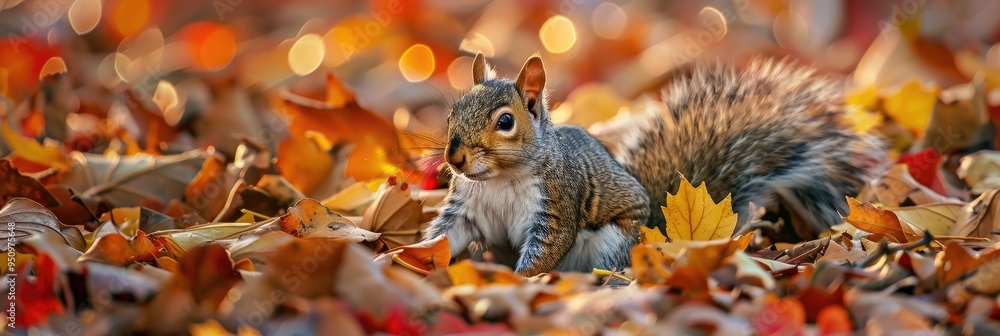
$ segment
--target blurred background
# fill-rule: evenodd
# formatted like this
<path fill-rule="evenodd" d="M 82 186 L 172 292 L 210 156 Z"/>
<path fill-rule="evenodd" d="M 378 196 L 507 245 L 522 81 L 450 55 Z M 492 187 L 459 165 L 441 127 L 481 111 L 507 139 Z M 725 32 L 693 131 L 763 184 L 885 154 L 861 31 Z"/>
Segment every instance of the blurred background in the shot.
<path fill-rule="evenodd" d="M 27 136 L 63 140 L 74 150 L 72 138 L 101 129 L 125 130 L 141 146 L 182 149 L 211 146 L 230 155 L 238 146 L 231 135 L 242 134 L 275 148 L 298 126 L 281 109 L 289 104 L 365 110 L 384 117 L 396 128 L 417 133 L 442 133 L 448 104 L 471 85 L 471 56 L 481 50 L 502 76 L 514 76 L 526 58 L 539 52 L 546 63 L 554 121 L 589 125 L 626 112 L 633 99 L 657 90 L 671 70 L 696 59 L 742 63 L 759 54 L 791 58 L 842 79 L 846 88 L 888 88 L 916 79 L 942 89 L 969 82 L 976 73 L 983 73 L 989 88 L 1000 87 L 1000 2 L 985 0 L 946 1 L 924 0 L 888 1 L 719 0 L 701 1 L 511 0 L 497 1 L 457 0 L 281 1 L 231 0 L 190 1 L 107 0 L 0 0 L 0 91 L 6 98 L 1 106 L 7 122 Z M 63 93 L 72 98 L 63 101 L 66 126 L 58 129 L 38 121 L 53 116 L 34 112 L 45 102 L 40 92 Z M 65 70 L 71 75 L 64 90 L 40 89 L 46 71 Z M 113 143 L 88 134 L 87 150 L 99 152 Z M 382 137 L 381 133 L 368 128 L 363 137 Z M 994 106 L 1000 100 L 995 89 L 989 95 Z M 57 55 L 64 64 L 48 62 Z"/>

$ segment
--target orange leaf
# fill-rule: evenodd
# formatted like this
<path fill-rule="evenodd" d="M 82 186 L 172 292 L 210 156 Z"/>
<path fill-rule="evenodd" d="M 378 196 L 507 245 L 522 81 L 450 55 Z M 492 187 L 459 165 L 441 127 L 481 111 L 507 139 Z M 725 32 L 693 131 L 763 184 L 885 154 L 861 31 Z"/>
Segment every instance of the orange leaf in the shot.
<path fill-rule="evenodd" d="M 899 219 L 894 212 L 882 208 L 874 205 L 869 202 L 862 203 L 851 197 L 847 197 L 850 210 L 849 215 L 844 217 L 844 220 L 861 230 L 873 233 L 881 233 L 888 236 L 897 243 L 904 243 L 919 240 L 922 234 L 914 229 L 912 225 Z"/>
<path fill-rule="evenodd" d="M 666 269 L 664 256 L 654 247 L 649 245 L 641 244 L 632 248 L 631 255 L 632 264 L 630 274 L 633 278 L 641 284 L 653 284 L 662 283 L 671 277 L 672 273 Z"/>
<path fill-rule="evenodd" d="M 93 244 L 78 260 L 81 261 L 95 261 L 108 263 L 120 266 L 125 266 L 132 263 L 141 261 L 150 262 L 155 261 L 158 254 L 157 249 L 144 232 L 138 231 L 134 238 L 128 239 L 121 234 L 117 233 L 111 233 L 100 237 Z"/>
<path fill-rule="evenodd" d="M 443 235 L 436 238 L 411 245 L 403 246 L 392 249 L 377 257 L 376 260 L 380 260 L 383 258 L 390 258 L 395 262 L 416 272 L 426 275 L 431 271 L 437 269 L 443 269 L 448 267 L 451 255 L 450 248 L 447 238 Z"/>
<path fill-rule="evenodd" d="M 341 107 L 285 92 L 283 98 L 284 113 L 291 119 L 289 127 L 292 135 L 302 135 L 311 130 L 319 132 L 333 143 L 347 142 L 356 146 L 349 155 L 346 174 L 356 180 L 361 181 L 396 174 L 405 164 L 407 157 L 401 150 L 397 132 L 389 120 L 362 107 L 355 101 L 350 101 Z"/>
<path fill-rule="evenodd" d="M 516 285 L 522 283 L 522 278 L 516 275 L 508 268 L 501 266 L 490 264 L 476 264 L 469 260 L 463 260 L 447 268 L 447 272 L 453 286 L 469 285 L 482 286 L 488 284 L 509 284 Z"/>

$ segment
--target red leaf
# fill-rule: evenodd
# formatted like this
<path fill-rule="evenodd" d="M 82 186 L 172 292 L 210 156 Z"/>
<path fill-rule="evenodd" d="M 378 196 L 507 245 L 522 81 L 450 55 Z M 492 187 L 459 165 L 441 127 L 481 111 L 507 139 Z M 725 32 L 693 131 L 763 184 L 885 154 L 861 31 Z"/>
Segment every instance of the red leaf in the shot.
<path fill-rule="evenodd" d="M 908 164 L 910 175 L 917 181 L 923 185 L 942 195 L 946 195 L 947 193 L 941 180 L 939 171 L 942 161 L 942 156 L 935 148 L 930 148 L 917 152 L 901 156 L 898 163 Z"/>

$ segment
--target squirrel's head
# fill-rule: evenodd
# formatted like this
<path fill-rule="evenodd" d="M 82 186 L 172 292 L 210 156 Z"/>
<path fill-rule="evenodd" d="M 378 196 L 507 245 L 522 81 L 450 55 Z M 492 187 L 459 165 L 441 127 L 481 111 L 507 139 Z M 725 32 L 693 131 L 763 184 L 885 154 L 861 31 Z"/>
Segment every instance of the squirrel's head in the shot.
<path fill-rule="evenodd" d="M 533 56 L 526 61 L 515 80 L 497 78 L 494 72 L 486 62 L 483 54 L 479 53 L 475 58 L 472 71 L 474 86 L 452 105 L 448 118 L 448 135 L 445 156 L 453 173 L 472 180 L 483 181 L 527 167 L 539 148 L 538 143 L 544 133 L 551 125 L 544 92 L 545 72 L 540 56 Z"/>

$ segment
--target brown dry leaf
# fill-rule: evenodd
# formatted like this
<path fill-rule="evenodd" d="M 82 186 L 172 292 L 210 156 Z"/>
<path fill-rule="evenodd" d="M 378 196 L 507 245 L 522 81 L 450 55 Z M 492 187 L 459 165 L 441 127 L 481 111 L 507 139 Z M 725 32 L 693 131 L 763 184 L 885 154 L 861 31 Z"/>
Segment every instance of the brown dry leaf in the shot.
<path fill-rule="evenodd" d="M 981 78 L 970 83 L 973 88 L 972 96 L 962 98 L 947 104 L 936 97 L 930 122 L 927 127 L 926 135 L 918 139 L 914 146 L 915 151 L 927 148 L 934 148 L 940 152 L 947 152 L 969 145 L 974 139 L 977 133 L 988 121 L 986 97 L 984 84 Z"/>
<path fill-rule="evenodd" d="M 0 187 L 0 202 L 5 203 L 14 198 L 19 197 L 23 197 L 28 198 L 45 206 L 51 208 L 59 206 L 60 202 L 36 179 L 22 174 L 12 164 L 10 160 L 4 159 L 0 159 L 0 181 L 4 181 L 2 187 Z"/>
<path fill-rule="evenodd" d="M 210 244 L 194 248 L 179 260 L 181 272 L 190 290 L 195 301 L 214 312 L 233 286 L 242 280 L 242 276 L 234 269 L 234 264 L 227 251 L 217 244 Z"/>
<path fill-rule="evenodd" d="M 211 153 L 202 164 L 200 169 L 184 190 L 184 201 L 198 212 L 199 217 L 211 219 L 216 217 L 220 211 L 224 211 L 232 188 L 238 183 L 238 170 L 234 172 L 229 170 L 224 156 L 217 153 Z"/>
<path fill-rule="evenodd" d="M 674 240 L 701 241 L 732 237 L 737 221 L 737 214 L 733 213 L 731 203 L 731 194 L 719 203 L 715 204 L 707 190 L 706 183 L 702 182 L 696 189 L 681 175 L 681 182 L 676 195 L 667 194 L 666 205 L 662 209 L 666 220 L 667 236 Z"/>
<path fill-rule="evenodd" d="M 966 237 L 964 236 L 973 237 L 987 238 L 995 242 L 1000 241 L 1000 236 L 992 233 L 1000 229 L 1000 200 L 997 199 L 1000 194 L 1000 188 L 983 194 L 976 199 L 967 204 L 960 210 L 957 221 L 948 231 L 948 235 Z"/>
<path fill-rule="evenodd" d="M 352 182 L 346 175 L 347 157 L 351 149 L 346 143 L 332 144 L 323 134 L 313 131 L 308 131 L 303 134 L 293 134 L 278 145 L 276 165 L 283 177 L 307 197 L 320 199 L 329 197 L 349 186 Z"/>
<path fill-rule="evenodd" d="M 965 181 L 972 189 L 972 194 L 982 194 L 994 189 L 1000 188 L 1000 151 L 983 150 L 966 156 L 962 157 L 960 166 L 956 174 Z"/>
<path fill-rule="evenodd" d="M 775 281 L 771 271 L 765 269 L 758 260 L 752 258 L 742 251 L 735 251 L 725 262 L 736 267 L 736 271 L 735 275 L 741 283 L 758 286 L 768 290 L 774 289 L 775 285 Z M 794 267 L 792 264 L 787 266 Z"/>
<path fill-rule="evenodd" d="M 152 234 L 160 231 L 177 229 L 177 222 L 173 219 L 163 214 L 144 207 L 133 207 L 131 208 L 116 208 L 102 215 L 100 219 L 103 222 L 110 221 L 119 227 L 127 236 L 134 236 L 139 229 L 148 234 Z"/>
<path fill-rule="evenodd" d="M 123 94 L 131 115 L 139 129 L 142 136 L 139 140 L 146 144 L 147 148 L 154 146 L 159 146 L 160 142 L 169 143 L 175 139 L 179 133 L 178 129 L 169 124 L 164 118 L 164 114 L 160 111 L 158 106 L 153 103 L 151 95 L 144 94 L 137 89 L 128 89 Z"/>
<path fill-rule="evenodd" d="M 280 230 L 298 237 L 312 237 L 343 238 L 355 242 L 376 240 L 381 235 L 360 228 L 347 219 L 312 199 L 303 199 L 290 208 L 285 215 L 280 216 L 277 223 Z"/>
<path fill-rule="evenodd" d="M 937 282 L 939 286 L 944 286 L 952 283 L 967 273 L 976 269 L 981 263 L 978 256 L 968 249 L 962 246 L 960 242 L 952 240 L 946 243 L 943 252 L 936 255 Z"/>
<path fill-rule="evenodd" d="M 65 244 L 79 251 L 83 251 L 86 247 L 86 241 L 78 228 L 67 226 L 59 222 L 55 215 L 41 205 L 26 198 L 15 198 L 6 202 L 0 210 L 0 222 L 7 226 L 3 229 L 10 232 L 4 235 L 20 241 L 32 235 L 38 234 L 53 233 L 62 238 Z"/>
<path fill-rule="evenodd" d="M 109 158 L 97 155 L 74 152 L 72 156 L 72 169 L 63 175 L 63 183 L 77 191 L 84 202 L 92 209 L 99 209 L 101 204 L 109 207 L 122 207 L 145 206 L 155 209 L 164 209 L 171 200 L 184 197 L 184 187 L 196 176 L 206 157 L 206 153 L 199 150 L 192 150 L 181 154 L 155 157 L 144 154 L 132 157 L 124 157 L 116 156 Z"/>
<path fill-rule="evenodd" d="M 283 111 L 291 121 L 289 127 L 290 133 L 302 135 L 311 130 L 321 133 L 333 143 L 347 142 L 355 146 L 348 158 L 346 174 L 359 182 L 395 174 L 402 169 L 407 157 L 401 150 L 397 132 L 390 121 L 362 107 L 355 101 L 350 101 L 345 105 L 340 107 L 293 94 L 289 92 L 283 92 Z"/>
<path fill-rule="evenodd" d="M 880 233 L 888 236 L 897 243 L 901 243 L 910 242 L 918 240 L 922 237 L 922 233 L 914 229 L 912 225 L 899 219 L 892 211 L 867 203 L 862 203 L 852 197 L 847 197 L 847 201 L 850 209 L 848 216 L 843 217 L 844 220 L 861 230 L 873 233 Z"/>
<path fill-rule="evenodd" d="M 359 227 L 369 231 L 380 233 L 382 238 L 390 248 L 415 244 L 419 242 L 422 237 L 422 233 L 429 224 L 429 218 L 426 218 L 421 202 L 413 198 L 410 186 L 406 183 L 395 184 L 395 179 L 390 177 L 390 182 L 381 185 L 375 195 L 375 200 L 364 213 Z"/>
<path fill-rule="evenodd" d="M 447 268 L 450 262 L 451 254 L 447 237 L 443 235 L 432 239 L 427 240 L 416 244 L 398 247 L 390 250 L 378 256 L 375 260 L 377 262 L 385 262 L 390 260 L 395 263 L 421 274 L 426 275 L 434 270 Z"/>
<path fill-rule="evenodd" d="M 863 196 L 859 196 L 860 201 L 867 202 L 880 203 L 889 208 L 894 208 L 906 205 L 915 205 L 932 204 L 959 201 L 956 199 L 951 199 L 938 194 L 918 182 L 909 174 L 907 165 L 897 164 L 879 178 L 871 181 L 867 187 L 871 192 L 869 193 L 862 192 L 862 195 L 871 195 L 867 197 Z"/>

